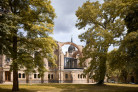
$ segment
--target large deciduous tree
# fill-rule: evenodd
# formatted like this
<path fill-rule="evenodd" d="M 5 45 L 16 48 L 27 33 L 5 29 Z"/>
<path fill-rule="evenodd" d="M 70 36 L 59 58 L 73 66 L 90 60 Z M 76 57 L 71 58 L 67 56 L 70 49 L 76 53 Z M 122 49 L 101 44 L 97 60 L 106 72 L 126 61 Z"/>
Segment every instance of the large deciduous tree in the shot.
<path fill-rule="evenodd" d="M 13 86 L 12 90 L 14 91 L 18 91 L 19 90 L 18 83 L 18 70 L 25 67 L 27 72 L 32 72 L 36 68 L 39 72 L 42 77 L 44 72 L 45 71 L 43 59 L 44 57 L 48 59 L 49 61 L 53 62 L 55 58 L 53 51 L 55 49 L 56 45 L 55 41 L 48 35 L 53 32 L 53 28 L 54 24 L 53 20 L 55 17 L 54 9 L 51 5 L 51 1 L 49 0 L 4 0 L 0 1 L 0 44 L 1 52 L 6 55 L 10 56 L 12 58 L 12 62 L 11 69 L 13 72 Z M 35 52 L 35 56 L 33 55 Z"/>
<path fill-rule="evenodd" d="M 125 23 L 127 27 L 128 31 L 127 29 L 127 34 L 121 44 L 120 49 L 122 52 L 127 54 L 126 57 L 127 57 L 126 61 L 131 68 L 132 71 L 129 72 L 134 72 L 135 76 L 135 83 L 137 83 L 138 85 L 138 1 L 134 0 L 130 1 L 127 2 L 131 2 L 130 7 L 128 9 L 125 19 Z"/>
<path fill-rule="evenodd" d="M 122 0 L 125 1 L 121 4 L 124 4 L 126 7 L 125 11 L 124 9 L 125 14 L 123 13 L 122 13 L 124 17 L 126 28 L 127 26 L 126 36 L 125 34 L 123 41 L 122 39 L 121 44 L 118 50 L 116 51 L 112 51 L 110 54 L 109 52 L 110 58 L 109 57 L 110 67 L 115 70 L 119 70 L 123 71 L 120 73 L 123 75 L 125 75 L 124 78 L 125 81 L 123 82 L 127 82 L 127 77 L 129 74 L 133 74 L 134 77 L 135 75 L 135 83 L 138 83 L 138 60 L 137 62 L 138 58 L 138 16 L 137 18 L 138 14 L 138 4 L 137 6 L 138 1 L 136 0 Z M 117 67 L 120 66 L 122 67 Z"/>
<path fill-rule="evenodd" d="M 104 83 L 104 79 L 106 72 L 106 63 L 108 55 L 108 50 L 111 45 L 111 44 L 115 44 L 118 43 L 121 38 L 122 35 L 123 37 L 124 28 L 125 28 L 124 24 L 124 20 L 121 18 L 119 18 L 121 10 L 123 6 L 119 4 L 123 3 L 122 2 L 121 0 L 105 0 L 103 4 L 100 4 L 98 1 L 94 2 L 86 1 L 81 7 L 80 6 L 76 12 L 76 17 L 77 15 L 78 19 L 76 26 L 80 29 L 84 28 L 88 30 L 87 31 L 79 36 L 81 40 L 86 42 L 86 45 L 84 49 L 83 50 L 83 57 L 80 59 L 81 63 L 81 64 L 90 57 L 91 60 L 89 64 L 91 65 L 86 69 L 86 73 L 93 72 L 93 77 L 97 82 L 98 84 L 102 84 Z"/>

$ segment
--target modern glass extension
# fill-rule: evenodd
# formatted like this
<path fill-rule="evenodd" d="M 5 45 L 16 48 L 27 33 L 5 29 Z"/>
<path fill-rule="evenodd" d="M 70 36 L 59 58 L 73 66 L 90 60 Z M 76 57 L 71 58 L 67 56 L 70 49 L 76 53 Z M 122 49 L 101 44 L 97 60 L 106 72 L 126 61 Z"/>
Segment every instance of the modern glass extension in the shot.
<path fill-rule="evenodd" d="M 68 57 L 64 57 L 64 69 L 83 69 L 79 67 L 78 66 L 78 60 L 74 58 Z"/>

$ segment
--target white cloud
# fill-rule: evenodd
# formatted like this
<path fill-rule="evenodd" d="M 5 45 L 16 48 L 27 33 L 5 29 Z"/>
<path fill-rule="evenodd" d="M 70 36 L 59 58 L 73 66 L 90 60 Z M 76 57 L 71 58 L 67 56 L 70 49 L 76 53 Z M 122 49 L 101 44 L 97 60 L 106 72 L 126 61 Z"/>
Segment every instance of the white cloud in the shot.
<path fill-rule="evenodd" d="M 78 30 L 75 26 L 77 19 L 76 15 L 75 14 L 75 13 L 80 5 L 81 7 L 83 3 L 87 1 L 88 0 L 51 0 L 52 2 L 52 4 L 55 9 L 55 14 L 56 12 L 57 18 L 53 21 L 55 21 L 54 34 L 51 36 L 56 40 L 62 42 L 69 42 L 71 39 L 72 34 L 73 36 L 73 42 L 77 44 L 78 45 L 85 45 L 85 43 L 80 42 L 80 38 L 79 40 L 78 35 L 79 35 L 84 32 L 86 31 L 82 29 L 83 30 Z M 63 47 L 63 52 L 65 52 L 65 49 L 67 51 L 68 46 L 64 46 L 66 47 Z M 104 2 L 102 1 L 104 0 L 100 0 L 100 3 Z M 90 0 L 93 1 L 98 1 L 96 0 Z"/>

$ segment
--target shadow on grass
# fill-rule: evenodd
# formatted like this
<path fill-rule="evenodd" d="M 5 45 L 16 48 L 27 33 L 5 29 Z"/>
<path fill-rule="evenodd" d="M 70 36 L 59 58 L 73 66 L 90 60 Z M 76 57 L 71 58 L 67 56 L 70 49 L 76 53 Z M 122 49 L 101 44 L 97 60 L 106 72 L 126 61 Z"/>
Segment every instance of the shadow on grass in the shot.
<path fill-rule="evenodd" d="M 63 89 L 59 92 L 138 92 L 138 87 L 130 87 L 126 86 L 128 87 L 124 86 L 110 85 L 105 85 L 107 84 L 102 85 L 90 84 L 41 84 L 39 85 L 47 86 L 56 87 L 54 88 Z"/>
<path fill-rule="evenodd" d="M 23 88 L 19 88 L 21 89 L 17 92 L 38 92 L 34 90 L 28 90 Z M 10 89 L 0 88 L 0 92 L 13 92 L 12 89 Z"/>
<path fill-rule="evenodd" d="M 86 84 L 58 84 L 52 83 L 54 84 L 48 83 L 50 84 L 41 84 L 25 85 L 20 85 L 20 87 L 21 87 L 19 92 L 138 92 L 138 86 L 132 86 L 134 85 L 128 86 L 130 85 L 125 86 L 116 84 L 117 85 L 108 84 L 107 86 L 106 84 L 104 85 Z M 4 88 L 4 85 L 2 89 L 2 87 L 0 88 L 0 92 L 12 92 L 10 88 L 10 85 L 9 87 L 5 86 L 9 89 Z"/>

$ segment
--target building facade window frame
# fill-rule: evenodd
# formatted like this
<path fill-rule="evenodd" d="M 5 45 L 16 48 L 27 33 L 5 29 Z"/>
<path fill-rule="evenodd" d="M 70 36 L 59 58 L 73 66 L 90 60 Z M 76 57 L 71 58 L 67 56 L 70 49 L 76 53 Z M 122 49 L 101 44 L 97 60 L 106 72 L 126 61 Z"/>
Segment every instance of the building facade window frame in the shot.
<path fill-rule="evenodd" d="M 78 74 L 78 80 L 80 78 L 80 74 Z"/>
<path fill-rule="evenodd" d="M 80 78 L 82 79 L 82 74 L 80 74 Z"/>
<path fill-rule="evenodd" d="M 83 74 L 83 78 L 86 78 L 86 76 L 87 75 Z"/>
<path fill-rule="evenodd" d="M 65 78 L 68 79 L 68 74 L 65 74 Z"/>
<path fill-rule="evenodd" d="M 40 78 L 40 74 L 38 74 L 38 78 Z"/>
<path fill-rule="evenodd" d="M 21 73 L 19 73 L 18 76 L 18 78 L 21 78 Z"/>
<path fill-rule="evenodd" d="M 53 79 L 53 74 L 51 74 L 51 79 Z"/>
<path fill-rule="evenodd" d="M 48 79 L 50 79 L 50 74 L 48 74 Z"/>
<path fill-rule="evenodd" d="M 34 74 L 34 79 L 38 78 L 37 77 L 37 74 Z"/>
<path fill-rule="evenodd" d="M 8 63 L 12 60 L 9 59 L 11 58 L 7 56 L 5 58 L 5 62 Z"/>
<path fill-rule="evenodd" d="M 22 76 L 22 78 L 25 78 L 25 73 L 23 73 Z"/>

